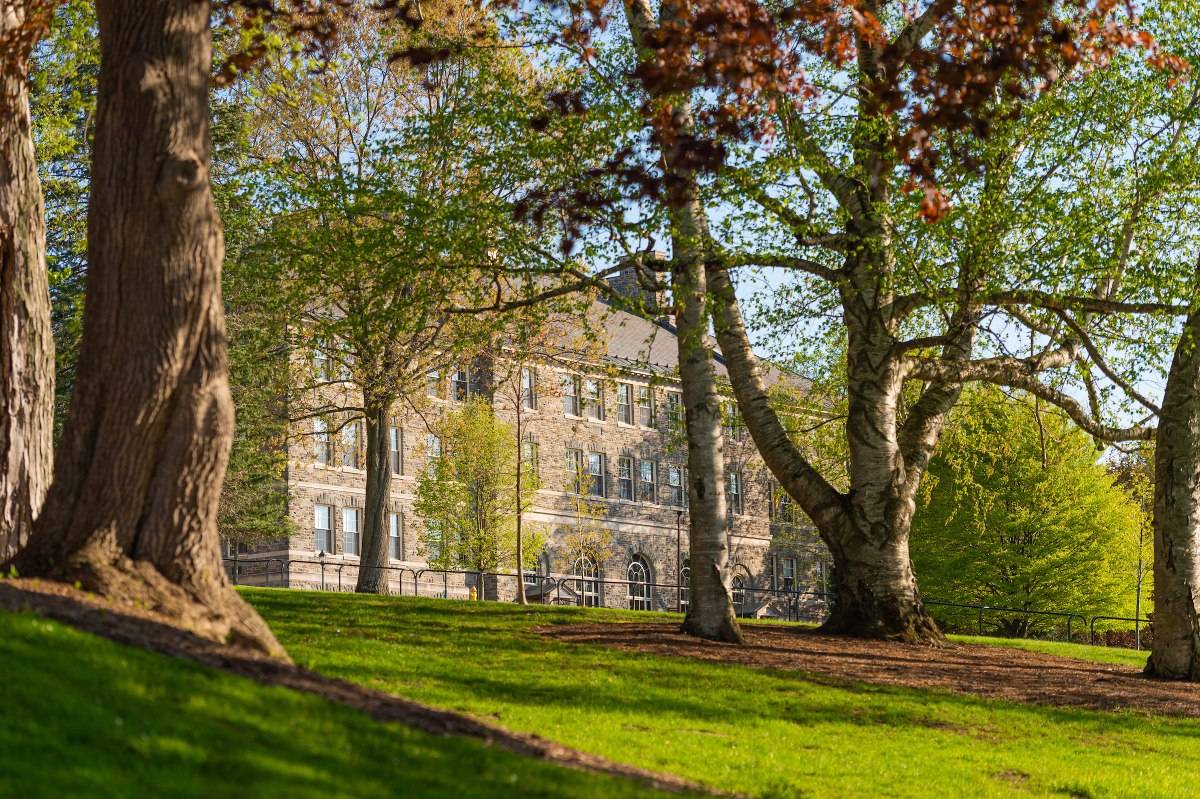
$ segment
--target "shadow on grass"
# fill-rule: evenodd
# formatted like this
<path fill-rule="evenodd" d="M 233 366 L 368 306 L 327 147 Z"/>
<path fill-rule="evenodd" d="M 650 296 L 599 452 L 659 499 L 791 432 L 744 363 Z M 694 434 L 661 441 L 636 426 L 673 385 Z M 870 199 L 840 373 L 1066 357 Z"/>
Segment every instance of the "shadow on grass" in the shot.
<path fill-rule="evenodd" d="M 258 590 L 249 595 L 285 641 L 299 643 L 294 651 L 313 667 L 350 680 L 418 694 L 430 701 L 490 715 L 503 706 L 524 709 L 564 725 L 593 723 L 600 718 L 649 719 L 655 728 L 725 725 L 750 713 L 755 724 L 774 722 L 790 725 L 858 725 L 902 734 L 938 730 L 978 737 L 980 731 L 947 719 L 995 712 L 1045 725 L 1074 725 L 1094 733 L 1152 731 L 1156 736 L 1200 738 L 1200 726 L 1136 714 L 1018 703 L 931 690 L 865 684 L 847 679 L 793 671 L 616 650 L 599 643 L 569 644 L 547 639 L 531 631 L 534 626 L 609 621 L 613 613 L 584 609 L 383 597 L 350 597 Z M 926 667 L 919 658 L 883 657 L 895 669 Z M 646 622 L 647 614 L 629 615 L 628 621 Z M 795 635 L 808 635 L 804 628 L 795 628 Z"/>
<path fill-rule="evenodd" d="M 448 748 L 460 753 L 489 743 L 500 764 L 516 775 L 535 766 L 534 771 L 547 770 L 547 786 L 579 783 L 578 775 L 555 766 L 568 766 L 614 787 L 623 796 L 635 782 L 658 791 L 693 791 L 697 787 L 677 777 L 654 774 L 448 711 L 433 708 L 294 666 L 217 644 L 177 628 L 102 607 L 68 593 L 25 590 L 9 581 L 0 584 L 1 620 L 6 624 L 38 622 L 31 616 L 14 614 L 26 609 L 116 641 L 221 669 L 226 675 L 170 660 L 173 668 L 210 691 L 196 691 L 179 683 L 163 696 L 184 704 L 188 716 L 215 709 L 253 733 L 266 734 L 268 729 L 255 727 L 255 719 L 271 719 L 274 726 L 294 718 L 249 696 L 254 708 L 220 700 L 227 685 L 239 684 L 246 695 L 268 689 L 283 706 L 305 700 L 331 713 L 327 699 L 342 706 L 331 712 L 360 711 L 367 715 L 351 714 L 361 724 L 398 721 L 413 729 L 403 732 L 391 725 L 394 735 L 435 740 L 432 736 L 455 736 Z M 59 701 L 62 691 L 53 681 L 76 673 L 80 659 L 91 667 L 82 670 L 89 682 L 102 687 L 105 701 L 95 707 L 103 718 L 109 716 L 112 706 L 132 708 L 139 692 L 150 693 L 148 653 L 116 646 L 52 624 L 43 631 L 63 630 L 61 637 L 82 652 L 105 653 L 108 658 L 67 656 L 60 647 L 35 647 L 19 636 L 0 636 L 0 656 L 13 675 L 3 687 L 12 691 L 16 679 L 50 679 L 49 690 L 17 691 L 8 708 L 25 698 L 24 719 L 47 718 L 34 700 Z M 196 762 L 210 759 L 212 751 L 224 752 L 220 738 L 180 737 L 182 729 L 171 714 L 153 718 L 160 729 L 163 721 L 172 732 L 134 739 L 133 750 L 142 742 L 150 754 L 185 754 Z M 272 765 L 307 772 L 306 760 L 288 749 L 286 740 L 279 743 L 283 755 L 271 748 L 251 748 L 236 755 L 253 757 L 266 774 L 280 776 Z M 353 751 L 353 738 L 335 735 L 312 750 L 322 756 Z M 474 773 L 451 767 L 451 782 L 466 780 L 468 789 Z M 114 662 L 139 666 L 130 673 L 113 666 Z M 232 674 L 260 684 L 229 678 Z M 117 734 L 125 724 L 118 715 Z M 142 720 L 149 720 L 148 709 L 143 709 Z M 418 768 L 417 777 L 431 777 Z"/>

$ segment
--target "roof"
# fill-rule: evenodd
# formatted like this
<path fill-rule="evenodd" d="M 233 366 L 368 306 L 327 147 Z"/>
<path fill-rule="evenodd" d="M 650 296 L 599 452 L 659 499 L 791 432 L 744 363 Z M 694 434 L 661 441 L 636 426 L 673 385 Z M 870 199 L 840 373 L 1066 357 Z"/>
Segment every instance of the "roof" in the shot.
<path fill-rule="evenodd" d="M 668 319 L 654 320 L 600 303 L 595 301 L 588 315 L 594 315 L 596 323 L 602 323 L 606 332 L 606 360 L 619 368 L 636 369 L 662 374 L 678 374 L 678 331 Z M 796 373 L 764 359 L 760 361 L 768 388 L 785 382 L 800 390 L 806 390 L 811 382 Z M 719 377 L 728 380 L 728 371 L 718 345 L 713 341 L 716 371 Z"/>

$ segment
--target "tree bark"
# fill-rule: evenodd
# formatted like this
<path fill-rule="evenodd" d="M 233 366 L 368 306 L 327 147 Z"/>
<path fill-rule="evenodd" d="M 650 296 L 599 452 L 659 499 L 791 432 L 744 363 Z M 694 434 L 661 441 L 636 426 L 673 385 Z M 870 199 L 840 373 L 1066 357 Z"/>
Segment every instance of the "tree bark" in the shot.
<path fill-rule="evenodd" d="M 678 137 L 670 147 L 664 143 L 664 165 L 671 191 L 668 201 L 674 266 L 671 280 L 678 337 L 682 402 L 685 408 L 689 479 L 689 551 L 692 580 L 688 611 L 681 629 L 686 633 L 709 639 L 739 643 L 743 641 L 731 595 L 730 549 L 726 526 L 724 458 L 720 405 L 711 347 L 708 342 L 708 320 L 703 253 L 711 241 L 694 171 L 682 165 L 686 136 L 692 126 L 690 105 L 685 98 L 653 98 L 676 106 Z M 631 0 L 624 5 L 633 43 L 643 64 L 656 57 L 646 41 L 656 22 L 646 0 Z"/>
<path fill-rule="evenodd" d="M 866 333 L 851 334 L 851 354 L 848 369 L 850 402 L 847 432 L 851 454 L 851 492 L 842 494 L 811 466 L 791 440 L 773 407 L 747 335 L 728 272 L 717 263 L 709 263 L 708 270 L 716 333 L 743 418 L 765 463 L 780 484 L 812 520 L 833 558 L 835 594 L 831 616 L 821 628 L 827 632 L 916 643 L 942 643 L 944 637 L 922 603 L 908 554 L 908 538 L 921 459 L 906 465 L 897 430 L 896 411 L 903 377 L 896 362 Z M 939 427 L 929 418 L 915 437 L 931 450 Z M 952 400 L 946 396 L 926 409 L 931 413 Z"/>
<path fill-rule="evenodd" d="M 382 594 L 388 591 L 388 571 L 384 568 L 388 562 L 387 502 L 390 496 L 391 474 L 389 459 L 389 413 L 393 403 L 392 398 L 368 398 L 365 404 L 366 466 L 366 489 L 364 523 L 356 592 Z"/>
<path fill-rule="evenodd" d="M 7 561 L 28 538 L 51 481 L 53 458 L 53 419 L 55 366 L 46 261 L 43 197 L 37 171 L 27 88 L 27 48 L 32 47 L 35 21 L 22 3 L 7 3 L 0 7 L 0 563 Z"/>
<path fill-rule="evenodd" d="M 1154 589 L 1153 640 L 1146 673 L 1165 678 L 1200 680 L 1200 312 L 1194 312 L 1188 319 L 1175 352 L 1165 388 L 1157 431 L 1155 455 L 1153 585 Z"/>
<path fill-rule="evenodd" d="M 30 540 L 14 561 L 22 574 L 73 582 L 106 597 L 153 609 L 194 633 L 286 658 L 286 654 L 260 616 L 232 590 L 221 564 L 216 519 L 233 426 L 220 278 L 224 239 L 209 184 L 208 78 L 211 66 L 210 3 L 191 0 L 98 0 L 101 60 L 88 225 L 89 273 L 78 374 L 57 457 L 55 478 Z"/>
<path fill-rule="evenodd" d="M 685 410 L 688 459 L 690 589 L 688 610 L 681 627 L 685 633 L 712 640 L 742 643 L 743 637 L 737 622 L 731 591 L 730 547 L 726 526 L 725 468 L 720 397 L 717 390 L 713 355 L 708 340 L 704 265 L 698 257 L 691 257 L 673 270 L 672 285 L 676 310 L 682 399 Z M 686 237 L 673 236 L 673 243 L 682 244 Z M 699 212 L 698 203 L 691 203 L 691 209 Z"/>

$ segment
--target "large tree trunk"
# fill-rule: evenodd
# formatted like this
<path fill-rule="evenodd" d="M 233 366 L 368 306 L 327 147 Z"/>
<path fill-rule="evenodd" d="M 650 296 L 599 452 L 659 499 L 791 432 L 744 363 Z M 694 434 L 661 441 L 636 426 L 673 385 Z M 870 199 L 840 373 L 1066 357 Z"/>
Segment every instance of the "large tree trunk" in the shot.
<path fill-rule="evenodd" d="M 388 591 L 388 549 L 387 507 L 391 485 L 391 471 L 389 459 L 389 411 L 392 406 L 392 398 L 371 398 L 366 403 L 366 490 L 363 532 L 356 592 L 382 594 Z"/>
<path fill-rule="evenodd" d="M 215 517 L 233 428 L 220 278 L 224 239 L 209 185 L 208 77 L 211 65 L 210 4 L 194 0 L 98 0 L 101 64 L 88 225 L 89 274 L 79 368 L 57 458 L 55 479 L 29 542 L 15 560 L 21 573 L 72 582 L 110 598 L 152 608 L 198 634 L 287 657 L 266 624 L 231 588 L 221 564 Z"/>
<path fill-rule="evenodd" d="M 682 399 L 686 413 L 689 483 L 689 552 L 692 579 L 688 609 L 682 628 L 686 633 L 709 639 L 741 643 L 743 639 L 737 620 L 731 592 L 730 551 L 726 517 L 724 460 L 720 403 L 711 348 L 707 340 L 708 322 L 703 254 L 711 241 L 694 171 L 686 166 L 686 138 L 692 127 L 690 104 L 677 98 L 655 98 L 674 106 L 679 137 L 669 146 L 665 146 L 664 159 L 669 179 L 668 211 L 670 216 L 673 261 L 672 288 L 677 324 Z M 631 0 L 624 5 L 633 43 L 643 64 L 656 57 L 647 40 L 656 25 L 646 0 Z"/>
<path fill-rule="evenodd" d="M 43 198 L 37 172 L 26 81 L 27 54 L 37 25 L 20 2 L 0 4 L 0 266 L 0 564 L 10 558 L 29 536 L 50 483 L 53 458 L 54 357 L 46 260 Z"/>
<path fill-rule="evenodd" d="M 1189 317 L 1173 358 L 1163 398 L 1156 438 L 1154 508 L 1154 601 L 1152 650 L 1146 669 L 1147 673 L 1166 678 L 1200 680 L 1200 311 Z"/>
<path fill-rule="evenodd" d="M 868 341 L 852 340 L 848 371 L 851 395 L 847 430 L 851 452 L 851 492 L 843 495 L 815 470 L 795 445 L 775 411 L 751 347 L 727 270 L 711 262 L 708 271 L 716 332 L 742 416 L 769 470 L 812 520 L 833 558 L 835 591 L 832 614 L 823 627 L 827 632 L 916 643 L 940 643 L 945 639 L 920 599 L 908 552 L 908 537 L 914 506 L 915 486 L 940 426 L 940 416 L 932 412 L 947 404 L 957 392 L 930 402 L 925 423 L 909 435 L 914 455 L 907 464 L 901 453 L 906 449 L 897 432 L 896 413 L 902 376 L 885 352 L 874 351 Z"/>

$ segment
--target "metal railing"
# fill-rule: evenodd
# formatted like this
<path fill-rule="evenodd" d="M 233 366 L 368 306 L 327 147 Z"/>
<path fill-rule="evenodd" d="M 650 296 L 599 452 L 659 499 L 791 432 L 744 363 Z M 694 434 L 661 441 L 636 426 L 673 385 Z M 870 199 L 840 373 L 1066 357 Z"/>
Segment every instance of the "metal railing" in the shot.
<path fill-rule="evenodd" d="M 466 570 L 447 570 L 401 566 L 372 567 L 395 576 L 395 582 L 384 580 L 386 594 L 468 599 L 475 590 L 474 598 L 496 601 L 516 599 L 515 580 L 524 580 L 530 603 L 683 612 L 688 606 L 688 585 L 569 575 L 556 577 L 526 573 Z M 1094 645 L 1097 640 L 1097 622 L 1132 622 L 1138 650 L 1144 628 L 1150 628 L 1150 619 L 1028 609 L 924 599 L 925 606 L 951 612 L 934 613 L 944 631 L 1014 638 L 1052 638 L 1073 642 L 1078 637 Z M 235 585 L 246 584 L 269 587 L 293 587 L 297 577 L 322 591 L 353 591 L 360 566 L 356 563 L 324 559 L 244 558 L 236 556 L 224 559 L 227 572 Z M 734 589 L 735 608 L 739 616 L 768 616 L 794 622 L 821 622 L 826 618 L 835 595 L 831 592 L 785 588 L 765 588 L 746 585 Z M 1047 634 L 1037 623 L 1044 620 L 1057 621 L 1064 634 Z M 501 590 L 505 581 L 514 581 L 511 590 Z M 348 567 L 356 577 L 352 581 L 345 572 Z M 302 567 L 316 567 L 310 575 Z"/>

